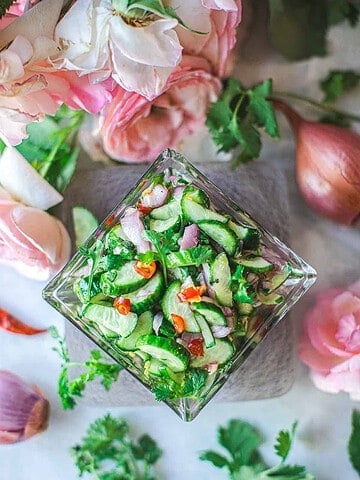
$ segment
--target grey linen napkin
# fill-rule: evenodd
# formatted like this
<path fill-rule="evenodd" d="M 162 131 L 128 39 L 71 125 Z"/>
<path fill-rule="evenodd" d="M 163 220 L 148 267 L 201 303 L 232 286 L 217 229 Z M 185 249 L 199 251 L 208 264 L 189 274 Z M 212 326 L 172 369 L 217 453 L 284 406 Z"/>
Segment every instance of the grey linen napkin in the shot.
<path fill-rule="evenodd" d="M 255 163 L 232 171 L 228 163 L 197 164 L 198 168 L 224 192 L 268 230 L 286 243 L 288 239 L 287 227 L 289 219 L 286 179 L 278 168 L 262 162 Z M 239 401 L 273 397 L 285 393 L 292 385 L 295 378 L 296 360 L 294 349 L 294 329 L 288 316 L 271 331 L 237 371 L 232 374 L 226 383 L 214 397 L 214 401 Z M 106 167 L 93 170 L 80 170 L 67 190 L 65 199 L 57 213 L 73 236 L 72 207 L 76 205 L 83 205 L 91 211 L 102 221 L 111 208 L 124 197 L 149 166 L 143 165 L 120 165 L 113 167 Z M 94 382 L 87 387 L 84 402 L 90 405 L 115 406 L 156 405 L 153 395 L 137 380 L 124 370 L 117 381 L 107 393 L 99 383 Z M 75 327 L 67 321 L 66 326 L 66 338 L 71 358 L 75 361 L 82 361 L 88 359 L 89 351 L 97 347 Z"/>

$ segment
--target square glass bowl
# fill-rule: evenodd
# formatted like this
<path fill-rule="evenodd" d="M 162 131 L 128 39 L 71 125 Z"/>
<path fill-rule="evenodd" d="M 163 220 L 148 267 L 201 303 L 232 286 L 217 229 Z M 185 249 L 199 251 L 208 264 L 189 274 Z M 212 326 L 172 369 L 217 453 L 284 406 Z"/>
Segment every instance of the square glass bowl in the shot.
<path fill-rule="evenodd" d="M 316 272 L 289 248 L 262 227 L 179 154 L 171 150 L 165 150 L 122 201 L 118 203 L 63 269 L 44 289 L 44 298 L 111 357 L 120 364 L 186 421 L 192 420 L 266 335 L 304 294 L 316 279 Z"/>

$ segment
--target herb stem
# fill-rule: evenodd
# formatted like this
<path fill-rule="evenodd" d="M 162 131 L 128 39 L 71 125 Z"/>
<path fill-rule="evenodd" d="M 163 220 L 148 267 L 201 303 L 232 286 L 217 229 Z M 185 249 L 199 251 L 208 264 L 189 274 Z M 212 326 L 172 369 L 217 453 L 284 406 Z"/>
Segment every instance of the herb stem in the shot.
<path fill-rule="evenodd" d="M 339 116 L 356 122 L 360 122 L 360 116 L 345 111 L 339 110 L 325 103 L 319 102 L 315 100 L 305 96 L 289 92 L 278 92 L 274 91 L 272 96 L 273 98 L 280 97 L 284 98 L 288 98 L 306 103 L 316 108 L 321 109 L 328 112 Z"/>

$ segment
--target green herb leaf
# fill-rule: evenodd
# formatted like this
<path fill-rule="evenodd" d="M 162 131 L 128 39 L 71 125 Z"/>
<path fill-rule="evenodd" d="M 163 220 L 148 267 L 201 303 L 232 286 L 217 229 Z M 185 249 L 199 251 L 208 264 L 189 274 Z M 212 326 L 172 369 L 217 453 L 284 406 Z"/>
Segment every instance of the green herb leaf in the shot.
<path fill-rule="evenodd" d="M 53 348 L 59 355 L 62 361 L 61 366 L 61 370 L 58 381 L 58 392 L 64 409 L 72 409 L 76 406 L 76 401 L 74 397 L 82 397 L 87 384 L 97 378 L 101 378 L 101 383 L 107 391 L 117 379 L 122 367 L 117 364 L 108 362 L 102 355 L 100 351 L 96 350 L 91 351 L 89 360 L 82 363 L 78 362 L 71 362 L 65 341 L 60 335 L 55 327 L 50 327 L 49 331 L 52 337 L 58 341 L 58 346 Z M 83 370 L 78 376 L 72 379 L 69 378 L 69 370 L 73 367 Z"/>
<path fill-rule="evenodd" d="M 259 474 L 257 478 L 260 480 L 267 480 L 265 479 L 274 480 L 315 480 L 315 477 L 307 473 L 305 467 L 296 465 L 286 465 L 280 464 L 280 465 L 264 471 Z"/>
<path fill-rule="evenodd" d="M 253 287 L 246 279 L 244 275 L 244 267 L 241 265 L 237 265 L 236 269 L 232 277 L 232 290 L 235 292 L 233 296 L 234 300 L 240 303 L 254 304 L 255 292 L 251 291 Z"/>
<path fill-rule="evenodd" d="M 274 444 L 274 449 L 276 453 L 282 460 L 283 463 L 288 456 L 291 448 L 294 436 L 297 426 L 297 422 L 294 422 L 292 426 L 290 431 L 288 430 L 281 430 L 278 434 L 275 445 Z"/>
<path fill-rule="evenodd" d="M 349 0 L 329 0 L 327 10 L 328 21 L 329 25 L 334 25 L 343 21 L 347 20 L 349 24 L 353 27 L 358 23 L 360 16 L 360 3 Z"/>
<path fill-rule="evenodd" d="M 324 56 L 326 53 L 326 35 L 328 26 L 327 13 L 327 0 L 270 0 L 269 4 L 270 8 L 270 21 L 269 30 L 271 42 L 279 51 L 284 56 L 290 60 L 299 60 L 313 56 Z"/>
<path fill-rule="evenodd" d="M 269 79 L 249 89 L 245 90 L 239 81 L 231 78 L 227 82 L 220 97 L 217 102 L 211 104 L 207 115 L 206 124 L 212 136 L 215 143 L 219 148 L 219 151 L 229 152 L 239 146 L 241 150 L 233 164 L 244 163 L 259 156 L 261 148 L 261 141 L 259 128 L 264 127 L 267 134 L 274 138 L 279 136 L 277 121 L 272 104 L 268 99 L 272 94 L 272 81 Z"/>
<path fill-rule="evenodd" d="M 153 480 L 153 466 L 161 456 L 162 452 L 158 447 L 155 441 L 148 435 L 144 435 L 137 440 L 139 441 L 133 441 L 129 436 L 129 426 L 127 422 L 120 418 L 115 418 L 108 414 L 103 417 L 96 420 L 90 425 L 81 443 L 76 445 L 70 450 L 81 477 L 85 473 L 91 473 L 94 478 L 105 480 Z"/>
<path fill-rule="evenodd" d="M 333 70 L 329 72 L 326 78 L 321 81 L 320 84 L 321 89 L 324 94 L 323 102 L 334 102 L 343 94 L 353 89 L 359 85 L 360 79 L 360 73 L 356 72 L 352 70 Z"/>
<path fill-rule="evenodd" d="M 202 452 L 199 458 L 203 461 L 207 461 L 213 464 L 215 467 L 222 468 L 226 466 L 228 467 L 229 463 L 227 459 L 223 456 L 213 451 L 210 450 Z"/>
<path fill-rule="evenodd" d="M 352 430 L 348 445 L 348 451 L 351 463 L 358 474 L 360 475 L 360 410 L 353 410 L 352 415 Z"/>
<path fill-rule="evenodd" d="M 184 381 L 181 392 L 182 397 L 192 397 L 197 395 L 205 385 L 208 376 L 208 372 L 202 369 L 198 368 L 193 368 L 186 373 Z"/>
<path fill-rule="evenodd" d="M 0 3 L 0 18 L 1 18 L 15 1 L 16 0 L 1 0 Z"/>

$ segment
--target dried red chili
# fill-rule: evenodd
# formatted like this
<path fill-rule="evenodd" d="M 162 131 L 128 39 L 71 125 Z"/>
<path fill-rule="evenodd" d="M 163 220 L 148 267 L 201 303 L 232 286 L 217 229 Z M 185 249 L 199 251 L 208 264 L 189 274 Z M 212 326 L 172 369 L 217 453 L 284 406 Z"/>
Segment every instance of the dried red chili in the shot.
<path fill-rule="evenodd" d="M 41 329 L 35 328 L 26 324 L 19 320 L 15 317 L 5 310 L 0 308 L 0 328 L 12 333 L 20 334 L 25 335 L 34 335 L 46 332 L 48 329 Z"/>

